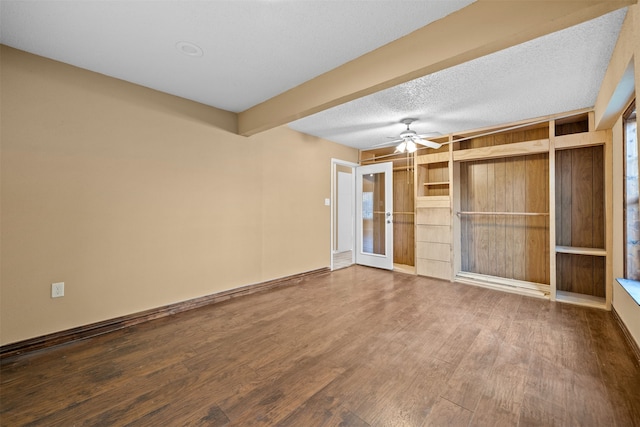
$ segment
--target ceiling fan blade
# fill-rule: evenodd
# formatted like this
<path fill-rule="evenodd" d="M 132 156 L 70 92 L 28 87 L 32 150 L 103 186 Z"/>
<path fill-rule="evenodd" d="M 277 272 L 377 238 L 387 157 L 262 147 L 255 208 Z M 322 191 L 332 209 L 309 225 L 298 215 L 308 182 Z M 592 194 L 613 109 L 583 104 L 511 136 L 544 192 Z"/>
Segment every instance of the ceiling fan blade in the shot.
<path fill-rule="evenodd" d="M 415 135 L 419 138 L 432 137 L 441 136 L 443 135 L 439 132 L 431 132 L 422 134 Z"/>
<path fill-rule="evenodd" d="M 397 139 L 395 140 L 386 142 L 373 145 L 372 148 L 376 148 L 386 146 L 390 146 L 404 141 L 404 139 Z"/>
<path fill-rule="evenodd" d="M 413 141 L 418 144 L 431 148 L 436 149 L 441 148 L 442 144 L 432 141 L 419 138 L 412 138 Z"/>

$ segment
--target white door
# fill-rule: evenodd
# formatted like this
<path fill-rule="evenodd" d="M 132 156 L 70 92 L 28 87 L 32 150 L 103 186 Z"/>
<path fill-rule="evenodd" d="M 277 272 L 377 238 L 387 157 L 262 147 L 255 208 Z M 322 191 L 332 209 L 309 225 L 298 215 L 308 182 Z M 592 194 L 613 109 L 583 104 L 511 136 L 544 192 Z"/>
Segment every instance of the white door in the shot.
<path fill-rule="evenodd" d="M 393 269 L 393 164 L 389 162 L 357 167 L 356 172 L 356 263 L 369 266 L 391 270 Z"/>

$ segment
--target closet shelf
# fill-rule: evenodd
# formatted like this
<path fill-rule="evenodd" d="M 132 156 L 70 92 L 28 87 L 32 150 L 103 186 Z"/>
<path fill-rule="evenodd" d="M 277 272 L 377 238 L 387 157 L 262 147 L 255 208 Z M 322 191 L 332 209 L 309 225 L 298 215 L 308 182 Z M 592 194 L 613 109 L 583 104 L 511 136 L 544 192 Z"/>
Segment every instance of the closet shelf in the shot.
<path fill-rule="evenodd" d="M 558 253 L 573 254 L 583 255 L 598 256 L 606 256 L 607 254 L 605 249 L 599 248 L 574 247 L 568 246 L 556 246 L 555 250 L 557 254 Z"/>
<path fill-rule="evenodd" d="M 588 295 L 571 292 L 557 290 L 556 295 L 556 300 L 559 301 L 572 304 L 590 307 L 602 309 L 606 308 L 606 299 L 604 298 Z"/>
<path fill-rule="evenodd" d="M 426 182 L 422 185 L 427 186 L 434 186 L 449 185 L 449 182 L 447 181 L 444 181 L 440 182 Z"/>

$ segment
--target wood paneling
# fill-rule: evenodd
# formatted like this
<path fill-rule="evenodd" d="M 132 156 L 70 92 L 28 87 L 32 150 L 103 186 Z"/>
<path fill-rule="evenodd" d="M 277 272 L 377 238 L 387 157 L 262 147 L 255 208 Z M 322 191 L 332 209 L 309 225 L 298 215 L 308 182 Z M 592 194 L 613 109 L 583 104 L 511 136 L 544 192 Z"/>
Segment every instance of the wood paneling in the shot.
<path fill-rule="evenodd" d="M 584 426 L 640 426 L 640 370 L 612 313 L 404 274 L 357 266 L 330 273 L 308 277 L 293 286 L 282 287 L 185 312 L 79 342 L 3 360 L 0 369 L 0 412 L 3 426 L 133 425 L 310 426 L 451 426 L 455 425 Z"/>
<path fill-rule="evenodd" d="M 549 221 L 548 216 L 489 215 L 461 215 L 461 267 L 464 271 L 539 283 L 549 284 Z M 536 154 L 502 159 L 481 160 L 461 163 L 460 170 L 460 209 L 464 212 L 492 212 L 548 213 L 548 154 Z"/>
<path fill-rule="evenodd" d="M 605 272 L 606 257 L 586 255 L 558 253 L 556 265 L 557 273 L 556 284 L 558 291 L 563 291 L 605 298 L 606 281 Z"/>
<path fill-rule="evenodd" d="M 394 240 L 394 263 L 412 266 L 415 265 L 415 256 L 414 252 L 415 244 L 414 197 L 414 178 L 411 170 L 395 170 L 393 174 L 394 197 L 394 216 L 393 220 Z"/>
<path fill-rule="evenodd" d="M 565 123 L 561 120 L 556 121 L 555 126 L 555 136 L 559 136 L 580 133 L 584 133 L 589 131 L 589 121 L 586 115 L 580 119 L 575 117 L 571 122 Z"/>
<path fill-rule="evenodd" d="M 540 153 L 545 153 L 549 151 L 549 140 L 545 139 L 504 145 L 498 145 L 485 147 L 473 148 L 454 152 L 453 157 L 454 161 L 463 161 L 482 160 L 494 158 L 501 158 L 526 155 Z"/>
<path fill-rule="evenodd" d="M 469 139 L 463 142 L 455 143 L 454 147 L 455 151 L 461 151 L 471 149 L 521 143 L 531 141 L 544 140 L 549 138 L 549 129 L 546 123 L 535 125 L 530 128 L 525 128 L 509 132 L 495 134 Z"/>

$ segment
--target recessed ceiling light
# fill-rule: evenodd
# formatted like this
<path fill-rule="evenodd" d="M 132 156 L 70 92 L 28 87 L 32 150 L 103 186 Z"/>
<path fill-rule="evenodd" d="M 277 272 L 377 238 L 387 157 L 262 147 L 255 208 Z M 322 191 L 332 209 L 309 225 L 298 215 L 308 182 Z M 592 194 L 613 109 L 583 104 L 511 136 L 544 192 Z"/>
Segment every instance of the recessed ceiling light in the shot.
<path fill-rule="evenodd" d="M 203 50 L 198 46 L 192 43 L 184 41 L 176 43 L 176 49 L 180 52 L 186 55 L 195 57 L 199 57 L 203 56 Z"/>

